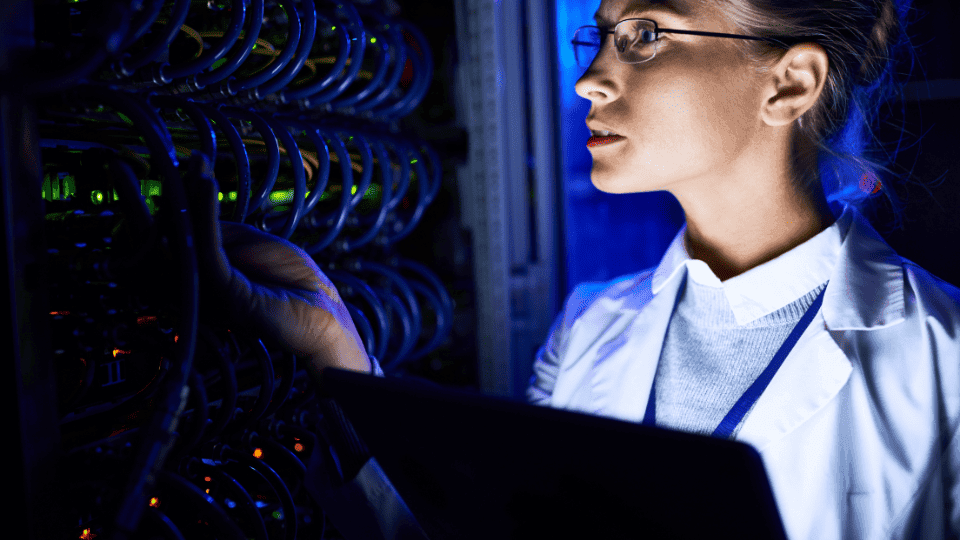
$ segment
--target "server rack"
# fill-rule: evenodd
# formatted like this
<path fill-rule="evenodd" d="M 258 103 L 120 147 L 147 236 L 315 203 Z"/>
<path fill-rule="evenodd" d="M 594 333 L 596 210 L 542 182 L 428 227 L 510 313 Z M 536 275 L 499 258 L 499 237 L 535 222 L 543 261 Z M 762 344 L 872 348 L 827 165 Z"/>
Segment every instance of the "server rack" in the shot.
<path fill-rule="evenodd" d="M 422 377 L 520 397 L 533 355 L 557 309 L 557 243 L 552 65 L 511 56 L 516 47 L 549 58 L 549 3 L 473 1 L 450 6 L 448 27 L 423 30 L 404 16 L 425 16 L 416 2 L 295 0 L 166 1 L 27 0 L 4 3 L 0 11 L 0 141 L 8 330 L 8 389 L 17 432 L 17 513 L 28 517 L 28 538 L 215 534 L 230 537 L 337 537 L 337 518 L 324 513 L 303 485 L 307 454 L 323 451 L 340 462 L 345 480 L 361 466 L 328 405 L 315 400 L 300 357 L 210 317 L 202 299 L 193 222 L 202 219 L 196 186 L 204 176 L 217 181 L 221 221 L 244 222 L 299 245 L 337 284 L 366 347 L 390 376 Z M 492 24 L 497 30 L 496 63 L 509 71 L 481 67 L 480 57 L 458 64 L 457 49 L 475 51 Z M 439 118 L 416 107 L 424 102 L 448 100 L 458 91 L 457 118 Z M 462 252 L 462 260 L 443 276 L 430 243 Z M 428 227 L 457 228 L 446 240 Z M 442 88 L 460 72 L 460 89 Z M 451 208 L 435 210 L 438 196 Z M 478 347 L 461 342 L 475 334 Z M 481 122 L 493 111 L 496 123 Z"/>

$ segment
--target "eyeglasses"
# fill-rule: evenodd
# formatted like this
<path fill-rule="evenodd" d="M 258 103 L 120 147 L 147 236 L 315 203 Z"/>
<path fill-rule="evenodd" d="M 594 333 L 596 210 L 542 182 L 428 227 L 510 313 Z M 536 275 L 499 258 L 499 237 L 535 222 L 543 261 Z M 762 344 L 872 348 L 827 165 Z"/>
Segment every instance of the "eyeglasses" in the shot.
<path fill-rule="evenodd" d="M 656 22 L 648 19 L 630 18 L 618 22 L 612 31 L 607 28 L 592 26 L 581 26 L 575 33 L 572 42 L 577 63 L 583 69 L 587 68 L 593 61 L 607 35 L 614 34 L 614 42 L 618 58 L 622 63 L 635 64 L 645 62 L 655 57 L 660 33 L 670 33 L 732 38 L 771 42 L 785 47 L 789 47 L 788 42 L 810 40 L 806 37 L 782 38 L 778 39 L 720 33 L 658 28 Z"/>

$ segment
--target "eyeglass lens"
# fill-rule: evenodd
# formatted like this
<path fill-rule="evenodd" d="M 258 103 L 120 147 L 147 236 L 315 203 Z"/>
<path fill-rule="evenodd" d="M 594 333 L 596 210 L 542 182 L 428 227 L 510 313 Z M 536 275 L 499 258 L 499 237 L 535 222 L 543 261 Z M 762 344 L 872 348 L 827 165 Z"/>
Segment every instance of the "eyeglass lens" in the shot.
<path fill-rule="evenodd" d="M 644 62 L 652 58 L 656 53 L 657 43 L 655 26 L 650 21 L 635 19 L 620 22 L 615 29 L 614 38 L 618 59 L 622 62 L 632 64 Z M 577 63 L 580 68 L 585 69 L 592 63 L 601 46 L 601 33 L 598 27 L 592 26 L 583 26 L 576 31 L 572 42 Z"/>

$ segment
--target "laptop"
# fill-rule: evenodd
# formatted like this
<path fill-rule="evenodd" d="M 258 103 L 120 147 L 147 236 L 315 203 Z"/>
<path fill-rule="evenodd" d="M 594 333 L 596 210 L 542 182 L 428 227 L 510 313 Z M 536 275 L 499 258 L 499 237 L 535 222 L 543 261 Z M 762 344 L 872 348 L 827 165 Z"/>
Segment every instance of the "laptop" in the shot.
<path fill-rule="evenodd" d="M 417 378 L 382 378 L 329 368 L 322 374 L 319 395 L 336 402 L 428 537 L 433 540 L 565 538 L 594 539 L 658 538 L 699 539 L 710 537 L 785 539 L 785 534 L 759 453 L 747 444 L 669 430 L 446 388 Z"/>

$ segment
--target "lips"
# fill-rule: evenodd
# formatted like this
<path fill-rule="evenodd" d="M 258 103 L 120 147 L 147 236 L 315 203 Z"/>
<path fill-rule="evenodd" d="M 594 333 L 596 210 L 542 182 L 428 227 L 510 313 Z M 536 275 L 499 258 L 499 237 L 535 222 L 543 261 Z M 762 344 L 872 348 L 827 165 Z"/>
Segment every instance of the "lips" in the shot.
<path fill-rule="evenodd" d="M 619 135 L 609 135 L 607 136 L 592 136 L 588 139 L 587 143 L 587 147 L 589 148 L 601 146 L 611 144 L 627 138 Z"/>
<path fill-rule="evenodd" d="M 610 126 L 591 115 L 586 121 L 587 127 L 590 129 L 591 135 L 587 142 L 587 147 L 592 148 L 612 144 L 627 138 L 614 131 Z"/>

